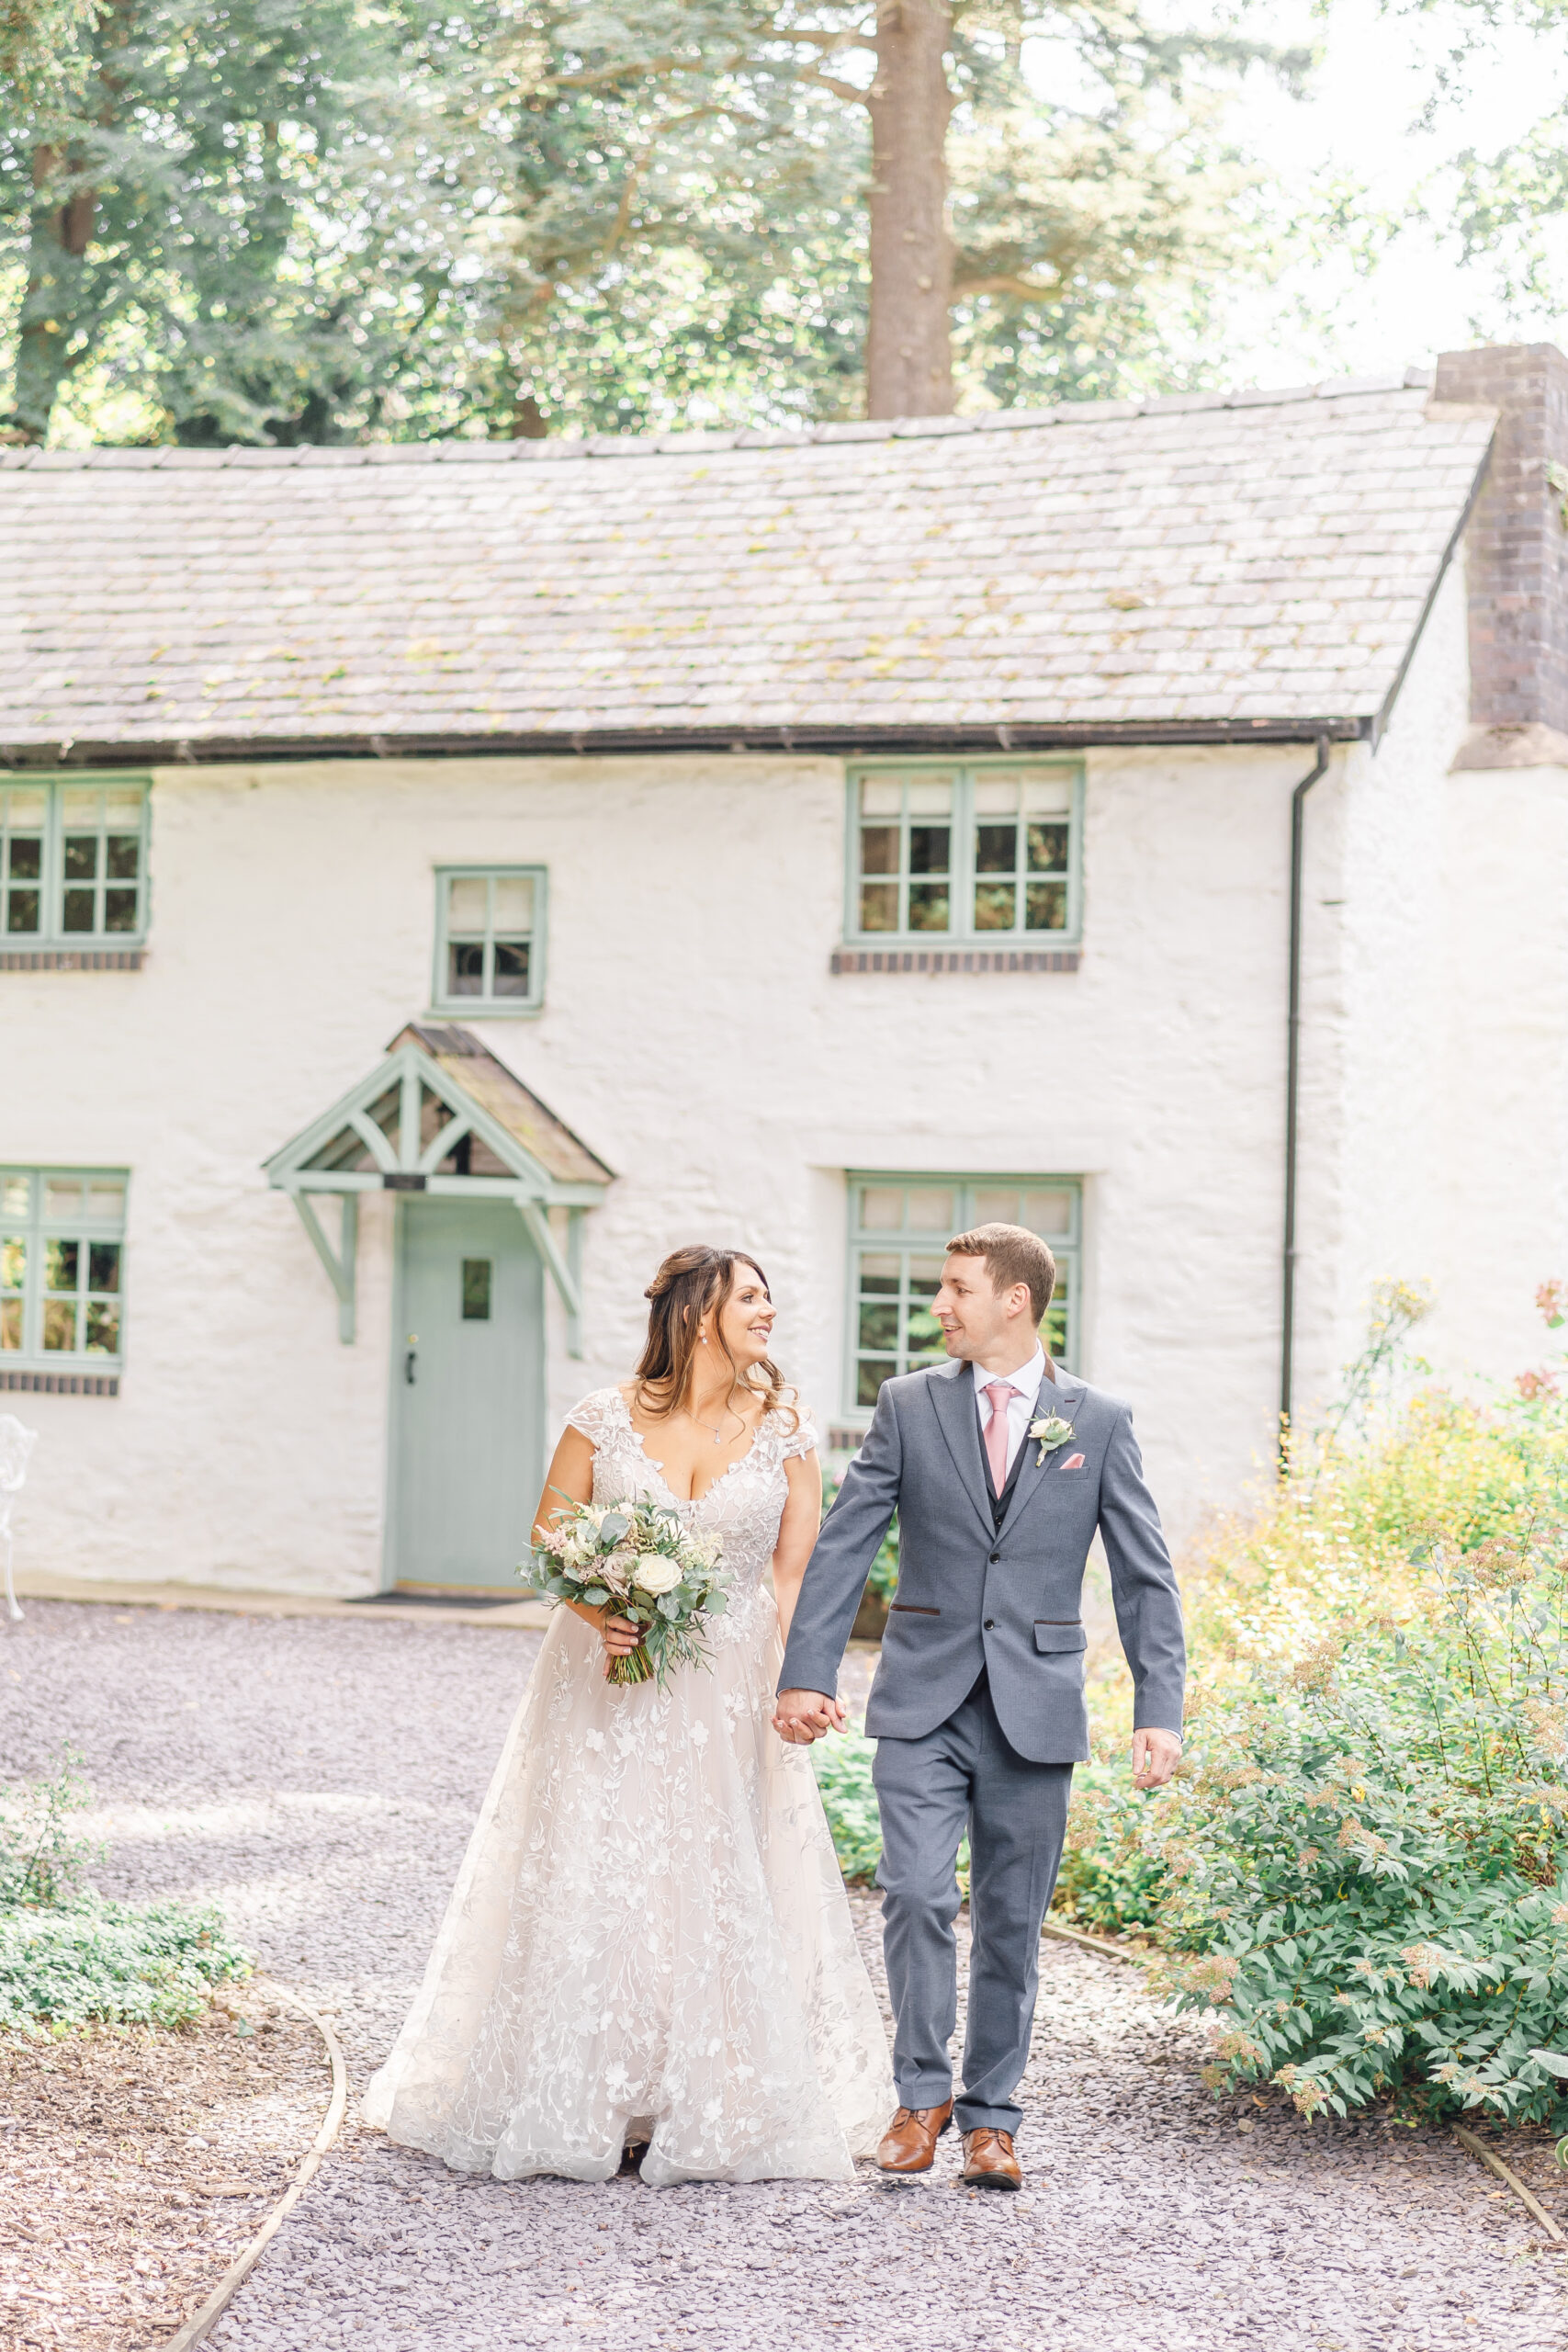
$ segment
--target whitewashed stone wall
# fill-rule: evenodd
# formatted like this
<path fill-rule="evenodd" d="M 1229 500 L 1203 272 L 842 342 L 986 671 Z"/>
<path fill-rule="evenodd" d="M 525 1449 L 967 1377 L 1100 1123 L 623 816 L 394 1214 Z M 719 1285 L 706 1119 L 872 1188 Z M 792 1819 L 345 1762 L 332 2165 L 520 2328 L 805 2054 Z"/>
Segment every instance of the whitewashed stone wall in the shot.
<path fill-rule="evenodd" d="M 389 1380 L 391 1202 L 369 1200 L 361 1230 L 359 1341 L 338 1344 L 333 1299 L 286 1198 L 265 1187 L 259 1163 L 364 1073 L 404 1021 L 430 1005 L 434 865 L 475 861 L 545 863 L 551 876 L 547 1006 L 536 1019 L 485 1022 L 486 1039 L 621 1175 L 586 1234 L 586 1363 L 570 1363 L 552 1299 L 552 1410 L 628 1369 L 641 1331 L 643 1283 L 666 1248 L 700 1237 L 754 1248 L 782 1304 L 778 1351 L 823 1421 L 842 1415 L 845 1168 L 1077 1172 L 1087 1180 L 1084 1370 L 1134 1402 L 1155 1485 L 1178 1539 L 1266 1471 L 1278 1381 L 1289 796 L 1311 752 L 1290 748 L 1100 753 L 1088 758 L 1085 953 L 1079 973 L 1011 978 L 830 976 L 842 915 L 844 779 L 836 761 L 775 756 L 353 763 L 159 772 L 153 798 L 152 942 L 141 974 L 6 976 L 0 1050 L 6 1159 L 130 1167 L 127 1367 L 118 1399 L 7 1398 L 42 1434 L 20 1524 L 26 1558 L 56 1571 L 352 1592 L 379 1580 Z M 1382 753 L 1345 755 L 1311 800 L 1301 1388 L 1307 1405 L 1354 1347 L 1365 1286 L 1381 1274 L 1432 1272 L 1444 1351 L 1510 1370 L 1529 1336 L 1529 1289 L 1568 1258 L 1562 1247 L 1562 1063 L 1568 1022 L 1560 919 L 1520 923 L 1521 893 L 1542 919 L 1568 882 L 1568 778 L 1444 775 L 1464 695 L 1459 583 L 1445 595 Z M 1510 1179 L 1500 1182 L 1489 1137 L 1508 1137 Z"/>

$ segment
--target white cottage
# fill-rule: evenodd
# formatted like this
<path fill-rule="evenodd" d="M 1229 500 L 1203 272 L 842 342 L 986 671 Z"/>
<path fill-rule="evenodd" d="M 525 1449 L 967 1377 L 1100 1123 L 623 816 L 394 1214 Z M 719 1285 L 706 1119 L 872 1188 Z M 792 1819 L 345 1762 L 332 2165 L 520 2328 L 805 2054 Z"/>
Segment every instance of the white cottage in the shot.
<path fill-rule="evenodd" d="M 933 1351 L 928 1299 L 947 1233 L 983 1216 L 1024 1220 L 1048 1237 L 1063 1270 L 1051 1347 L 1134 1404 L 1154 1482 L 1178 1538 L 1269 1459 L 1282 1396 L 1309 1410 L 1359 1345 L 1371 1283 L 1395 1275 L 1436 1284 L 1428 1351 L 1453 1367 L 1511 1374 L 1537 1350 L 1533 1286 L 1568 1262 L 1568 532 L 1554 460 L 1568 452 L 1568 362 L 1540 346 L 1456 354 L 1427 378 L 814 431 L 311 450 L 0 452 L 0 1399 L 41 1429 L 26 1521 L 29 1559 L 59 1573 L 320 1590 L 506 1586 L 551 1435 L 573 1396 L 629 1368 L 653 1264 L 681 1239 L 736 1240 L 757 1251 L 782 1307 L 778 1351 L 840 1450 L 853 1445 L 883 1377 Z"/>

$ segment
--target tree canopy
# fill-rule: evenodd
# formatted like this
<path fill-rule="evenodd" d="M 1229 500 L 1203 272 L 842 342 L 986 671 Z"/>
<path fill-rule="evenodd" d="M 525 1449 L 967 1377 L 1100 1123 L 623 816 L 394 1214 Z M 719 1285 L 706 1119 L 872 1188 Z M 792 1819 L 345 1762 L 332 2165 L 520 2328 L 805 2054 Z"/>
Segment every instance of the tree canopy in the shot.
<path fill-rule="evenodd" d="M 1196 380 L 1215 284 L 1260 264 L 1259 174 L 1228 140 L 1224 102 L 1252 69 L 1302 70 L 1224 30 L 1172 36 L 1129 0 L 480 0 L 457 10 L 428 0 L 0 0 L 14 65 L 0 110 L 0 264 L 11 367 L 10 432 L 201 444 L 635 427 L 860 413 L 880 303 L 894 398 L 906 320 L 928 297 L 925 338 L 947 373 L 918 405 L 984 404 Z M 876 107 L 903 86 L 901 40 L 921 50 L 914 102 L 890 128 Z M 898 268 L 912 199 L 935 260 Z M 946 215 L 919 193 L 932 171 L 946 183 Z"/>

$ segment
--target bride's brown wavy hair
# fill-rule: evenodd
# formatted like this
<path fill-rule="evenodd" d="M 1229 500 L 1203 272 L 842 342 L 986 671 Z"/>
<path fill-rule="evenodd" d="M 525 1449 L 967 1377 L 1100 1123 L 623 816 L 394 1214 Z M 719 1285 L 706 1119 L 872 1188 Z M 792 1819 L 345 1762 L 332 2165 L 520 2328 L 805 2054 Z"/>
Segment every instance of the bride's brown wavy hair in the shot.
<path fill-rule="evenodd" d="M 689 1245 L 668 1255 L 644 1295 L 651 1302 L 647 1340 L 635 1371 L 637 1404 L 653 1419 L 667 1418 L 683 1405 L 690 1392 L 700 1329 L 705 1317 L 712 1317 L 712 1339 L 731 1367 L 732 1384 L 763 1398 L 764 1409 L 794 1410 L 794 1393 L 768 1357 L 740 1373 L 719 1329 L 719 1317 L 734 1288 L 738 1265 L 750 1267 L 772 1295 L 765 1272 L 749 1253 L 705 1245 Z"/>

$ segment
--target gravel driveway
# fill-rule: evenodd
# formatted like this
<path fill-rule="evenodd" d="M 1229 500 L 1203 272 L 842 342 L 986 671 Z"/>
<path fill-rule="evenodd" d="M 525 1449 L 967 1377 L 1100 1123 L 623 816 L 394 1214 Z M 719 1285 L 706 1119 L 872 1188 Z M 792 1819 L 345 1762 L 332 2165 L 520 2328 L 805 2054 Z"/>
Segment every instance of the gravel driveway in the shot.
<path fill-rule="evenodd" d="M 351 2129 L 210 2339 L 223 2352 L 305 2352 L 356 2342 L 371 2352 L 495 2352 L 562 2341 L 618 2352 L 672 2345 L 818 2352 L 1106 2352 L 1127 2344 L 1162 2352 L 1226 2347 L 1558 2352 L 1568 2338 L 1560 2261 L 1531 2251 L 1533 2224 L 1443 2133 L 1318 2123 L 1201 2092 L 1196 2037 L 1151 2007 L 1134 1971 L 1047 1942 L 1021 2150 L 1029 2185 L 1017 2198 L 961 2191 L 953 2137 L 927 2183 L 681 2188 L 469 2180 Z M 356 2083 L 381 2058 L 413 1984 L 537 1637 L 442 1623 L 296 1620 L 34 1602 L 0 1651 L 0 1775 L 37 1773 L 63 1736 L 83 1751 L 112 1847 L 105 1892 L 216 1898 L 268 1968 L 336 2015 Z M 877 1957 L 874 1902 L 860 1899 L 867 1957 Z"/>

